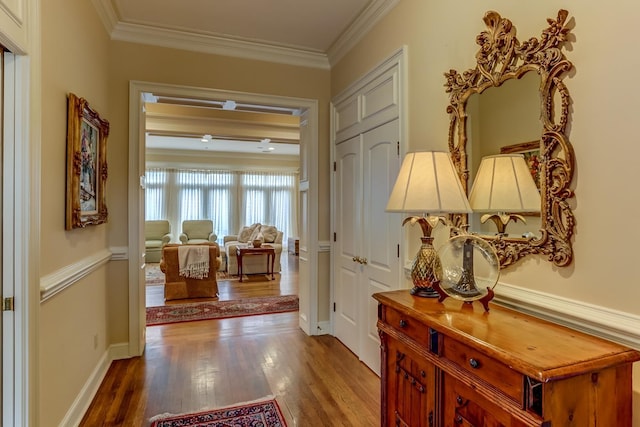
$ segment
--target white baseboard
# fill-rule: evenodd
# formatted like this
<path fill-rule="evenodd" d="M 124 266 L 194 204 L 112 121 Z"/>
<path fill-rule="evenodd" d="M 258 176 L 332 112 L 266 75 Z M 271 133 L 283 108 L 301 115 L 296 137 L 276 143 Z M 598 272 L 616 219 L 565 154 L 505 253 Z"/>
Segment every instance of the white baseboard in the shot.
<path fill-rule="evenodd" d="M 323 322 L 318 322 L 317 331 L 316 335 L 323 335 L 330 334 L 332 333 L 331 326 L 331 322 L 329 321 L 321 321 Z"/>
<path fill-rule="evenodd" d="M 103 355 L 82 388 L 63 419 L 59 425 L 61 427 L 75 427 L 79 425 L 97 392 L 113 360 L 116 360 L 128 358 L 129 348 L 128 343 L 118 343 L 110 346 Z"/>

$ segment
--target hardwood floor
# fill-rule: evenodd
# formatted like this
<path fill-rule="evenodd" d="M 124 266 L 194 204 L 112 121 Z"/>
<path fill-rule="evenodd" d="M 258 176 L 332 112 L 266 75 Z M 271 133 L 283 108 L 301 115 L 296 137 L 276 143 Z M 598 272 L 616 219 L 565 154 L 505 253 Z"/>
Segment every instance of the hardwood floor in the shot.
<path fill-rule="evenodd" d="M 222 301 L 254 297 L 285 295 L 298 295 L 298 257 L 283 252 L 281 256 L 281 272 L 275 274 L 275 280 L 269 280 L 266 275 L 256 275 L 244 276 L 242 284 L 237 280 L 237 276 L 230 278 L 232 280 L 218 279 L 219 296 L 218 300 Z M 191 302 L 198 302 L 217 299 L 211 299 L 201 298 L 193 300 L 182 300 L 164 301 L 164 289 L 162 285 L 146 286 L 146 307 L 186 303 Z"/>
<path fill-rule="evenodd" d="M 276 396 L 289 426 L 375 426 L 380 424 L 380 380 L 343 345 L 332 336 L 308 336 L 298 328 L 298 312 L 152 326 L 147 329 L 147 345 L 143 356 L 125 360 L 114 361 L 80 426 L 146 426 L 149 418 L 157 414 L 194 412 L 256 399 L 271 395 Z M 256 285 L 255 292 L 263 292 L 275 284 L 244 282 L 240 285 Z M 286 290 L 287 274 L 284 270 L 279 282 Z M 232 285 L 223 295 L 239 295 Z M 287 256 L 287 261 L 297 262 L 294 256 Z M 284 294 L 292 292 L 280 290 Z"/>

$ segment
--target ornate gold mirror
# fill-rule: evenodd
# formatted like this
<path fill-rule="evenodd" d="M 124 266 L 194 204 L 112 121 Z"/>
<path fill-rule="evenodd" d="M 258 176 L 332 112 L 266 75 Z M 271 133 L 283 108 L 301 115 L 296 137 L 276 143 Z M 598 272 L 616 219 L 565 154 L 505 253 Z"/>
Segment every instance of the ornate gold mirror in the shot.
<path fill-rule="evenodd" d="M 516 218 L 525 219 L 527 225 L 511 223 L 509 232 L 496 233 L 495 226 L 492 232 L 489 222 L 482 223 L 477 213 L 455 217 L 458 224 L 469 224 L 470 231 L 481 236 L 495 247 L 503 269 L 529 254 L 542 254 L 557 266 L 569 266 L 573 256 L 571 240 L 575 224 L 574 217 L 569 201 L 574 196 L 571 186 L 575 162 L 573 149 L 567 135 L 570 96 L 563 79 L 573 66 L 566 58 L 562 50 L 570 30 L 566 26 L 568 11 L 560 10 L 556 19 L 547 19 L 548 25 L 539 39 L 532 38 L 521 43 L 516 36 L 516 29 L 512 22 L 493 11 L 487 12 L 483 19 L 488 29 L 479 34 L 476 41 L 480 48 L 476 55 L 477 65 L 461 74 L 454 69 L 446 73 L 446 90 L 450 95 L 450 105 L 446 108 L 450 116 L 449 149 L 468 195 L 481 159 L 494 154 L 520 152 L 525 158 L 540 195 L 540 209 L 518 214 Z"/>

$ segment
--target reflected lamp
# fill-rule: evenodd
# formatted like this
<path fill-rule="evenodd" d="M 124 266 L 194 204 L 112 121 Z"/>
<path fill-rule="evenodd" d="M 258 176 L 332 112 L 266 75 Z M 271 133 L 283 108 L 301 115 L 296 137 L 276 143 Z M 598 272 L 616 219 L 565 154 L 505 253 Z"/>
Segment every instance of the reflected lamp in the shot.
<path fill-rule="evenodd" d="M 438 215 L 458 213 L 470 213 L 471 209 L 468 200 L 462 187 L 460 179 L 448 152 L 432 151 L 408 153 L 404 159 L 386 207 L 387 212 L 413 213 L 418 215 L 405 218 L 403 223 L 420 224 L 422 231 L 421 246 L 412 264 L 411 276 L 414 287 L 410 290 L 412 295 L 427 297 L 438 297 L 439 295 L 433 287 L 434 283 L 439 282 L 442 276 L 442 266 L 438 255 L 433 246 L 432 230 L 442 218 Z"/>
<path fill-rule="evenodd" d="M 504 154 L 484 157 L 481 161 L 477 174 L 473 183 L 469 198 L 470 205 L 474 212 L 487 212 L 481 218 L 482 224 L 490 219 L 494 222 L 500 235 L 506 234 L 506 227 L 510 220 L 515 222 L 519 220 L 526 223 L 524 217 L 517 213 L 528 212 L 541 212 L 541 197 L 530 170 L 522 154 Z"/>

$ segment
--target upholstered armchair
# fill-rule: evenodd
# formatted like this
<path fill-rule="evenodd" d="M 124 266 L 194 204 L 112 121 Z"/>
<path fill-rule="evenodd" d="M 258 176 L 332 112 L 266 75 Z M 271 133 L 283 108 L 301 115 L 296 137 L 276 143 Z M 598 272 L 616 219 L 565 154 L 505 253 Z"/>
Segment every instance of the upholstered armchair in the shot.
<path fill-rule="evenodd" d="M 238 246 L 250 246 L 252 241 L 257 239 L 262 240 L 263 244 L 272 246 L 275 251 L 274 272 L 281 272 L 281 267 L 280 260 L 283 247 L 282 243 L 283 239 L 283 232 L 276 229 L 276 226 L 269 226 L 258 224 L 254 224 L 247 227 L 243 227 L 238 235 L 230 235 L 224 236 L 224 255 L 226 255 L 226 268 L 229 275 L 238 275 L 237 250 Z M 254 274 L 267 273 L 267 256 L 252 256 L 250 257 L 243 257 L 243 274 Z"/>
<path fill-rule="evenodd" d="M 171 238 L 171 233 L 170 235 L 171 227 L 169 221 L 165 220 L 150 220 L 145 222 L 145 261 L 155 263 L 160 262 L 163 247 L 170 242 Z"/>
<path fill-rule="evenodd" d="M 210 220 L 186 220 L 182 222 L 182 231 L 179 237 L 180 242 L 184 244 L 198 244 L 210 242 L 216 242 L 217 236 L 213 230 L 213 222 Z"/>
<path fill-rule="evenodd" d="M 178 252 L 181 245 L 177 244 L 168 244 L 163 248 L 162 257 L 160 264 L 160 269 L 165 275 L 164 295 L 166 300 L 198 298 L 214 298 L 218 296 L 218 289 L 216 276 L 220 262 L 219 251 L 219 247 L 217 243 L 204 243 L 200 245 L 205 245 L 209 247 L 209 269 L 207 277 L 201 278 L 194 278 L 184 277 L 180 275 L 180 269 Z"/>

